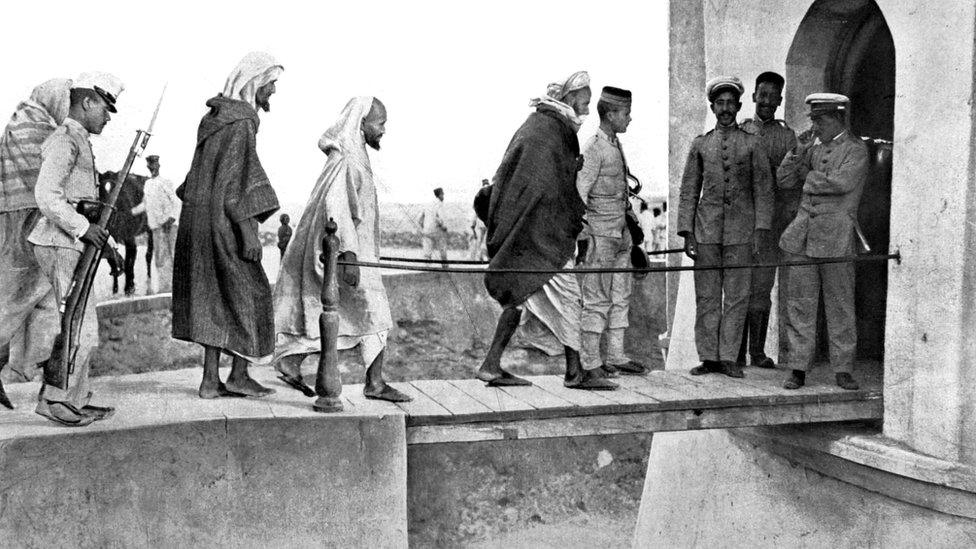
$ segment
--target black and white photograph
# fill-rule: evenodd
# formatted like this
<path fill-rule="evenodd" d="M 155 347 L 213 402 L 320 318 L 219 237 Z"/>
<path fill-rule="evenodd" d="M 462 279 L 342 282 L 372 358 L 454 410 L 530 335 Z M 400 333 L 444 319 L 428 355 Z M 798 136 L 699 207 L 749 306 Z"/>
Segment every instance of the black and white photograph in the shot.
<path fill-rule="evenodd" d="M 976 336 L 976 182 L 976 3 L 969 0 L 701 0 L 325 2 L 56 0 L 4 6 L 5 80 L 0 89 L 0 210 L 0 547 L 669 548 L 955 548 L 976 546 Z"/>

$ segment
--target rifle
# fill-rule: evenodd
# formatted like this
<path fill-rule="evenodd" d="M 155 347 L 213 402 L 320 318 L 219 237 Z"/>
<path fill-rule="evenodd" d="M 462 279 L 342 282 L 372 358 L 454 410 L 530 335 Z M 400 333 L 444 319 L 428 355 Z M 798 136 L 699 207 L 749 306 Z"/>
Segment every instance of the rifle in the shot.
<path fill-rule="evenodd" d="M 103 248 L 87 243 L 76 267 L 65 299 L 61 306 L 61 329 L 55 340 L 53 351 L 44 370 L 44 383 L 62 389 L 67 389 L 69 376 L 73 372 L 76 355 L 79 347 L 80 330 L 84 317 L 85 310 L 92 286 L 103 252 Z M 117 175 L 115 182 L 105 202 L 101 206 L 96 225 L 106 229 L 115 210 L 115 204 L 125 181 L 137 156 L 141 156 L 151 136 L 165 92 L 165 86 L 161 95 L 147 130 L 138 130 L 122 169 Z"/>

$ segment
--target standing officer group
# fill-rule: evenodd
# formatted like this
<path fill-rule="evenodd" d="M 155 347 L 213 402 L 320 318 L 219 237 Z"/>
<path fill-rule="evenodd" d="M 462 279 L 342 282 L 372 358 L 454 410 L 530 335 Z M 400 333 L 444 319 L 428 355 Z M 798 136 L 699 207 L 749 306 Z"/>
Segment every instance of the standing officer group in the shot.
<path fill-rule="evenodd" d="M 719 77 L 707 82 L 706 92 L 717 121 L 716 129 L 694 139 L 685 166 L 680 193 L 678 232 L 685 240 L 685 252 L 700 266 L 711 267 L 840 257 L 856 253 L 857 209 L 867 172 L 867 147 L 847 130 L 848 97 L 837 94 L 812 94 L 806 98 L 813 128 L 799 137 L 774 114 L 782 101 L 783 77 L 768 71 L 758 76 L 753 97 L 757 109 L 754 119 L 736 124 L 744 87 L 737 77 Z M 718 269 L 695 271 L 696 314 L 695 339 L 701 364 L 690 371 L 695 375 L 717 372 L 740 378 L 747 351 L 754 366 L 771 369 L 775 364 L 764 352 L 776 268 Z M 788 363 L 793 372 L 783 385 L 788 389 L 801 388 L 816 353 L 818 307 L 823 294 L 831 358 L 838 386 L 851 391 L 859 387 L 851 375 L 856 347 L 856 323 L 854 307 L 854 268 L 852 263 L 792 266 L 780 271 L 780 295 L 787 302 L 780 332 L 789 342 Z"/>

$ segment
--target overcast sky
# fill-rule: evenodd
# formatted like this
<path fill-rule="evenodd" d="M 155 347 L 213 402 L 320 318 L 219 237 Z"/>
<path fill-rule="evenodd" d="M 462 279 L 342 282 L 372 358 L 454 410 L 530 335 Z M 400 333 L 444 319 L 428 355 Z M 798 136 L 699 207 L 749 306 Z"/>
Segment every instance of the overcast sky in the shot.
<path fill-rule="evenodd" d="M 229 72 L 247 51 L 264 50 L 274 55 L 286 69 L 278 82 L 270 113 L 262 113 L 258 144 L 260 157 L 283 204 L 304 204 L 325 160 L 316 143 L 352 95 L 378 95 L 386 104 L 390 115 L 382 151 L 373 158 L 383 179 L 380 201 L 425 202 L 436 185 L 446 188 L 448 201 L 469 202 L 481 179 L 492 176 L 513 133 L 529 113 L 528 100 L 545 92 L 546 85 L 580 69 L 590 71 L 596 96 L 604 84 L 634 91 L 633 124 L 623 140 L 631 169 L 654 195 L 667 193 L 667 2 L 397 1 L 296 2 L 279 0 L 260 2 L 136 2 L 130 1 L 15 2 L 4 5 L 5 84 L 0 91 L 0 107 L 11 111 L 39 83 L 51 77 L 72 77 L 86 70 L 104 70 L 118 75 L 127 86 L 118 103 L 119 112 L 94 143 L 99 170 L 120 169 L 136 128 L 145 127 L 164 83 L 170 84 L 148 152 L 161 155 L 163 175 L 181 183 L 193 154 L 196 129 L 207 99 L 219 93 Z M 596 130 L 596 98 L 591 116 L 581 132 L 581 143 Z M 138 162 L 136 173 L 146 173 L 143 160 Z"/>

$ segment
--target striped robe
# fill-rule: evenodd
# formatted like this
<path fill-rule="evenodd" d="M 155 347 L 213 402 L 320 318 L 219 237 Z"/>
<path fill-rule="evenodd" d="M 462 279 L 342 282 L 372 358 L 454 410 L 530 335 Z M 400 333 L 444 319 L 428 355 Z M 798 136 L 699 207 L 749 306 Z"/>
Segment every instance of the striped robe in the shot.
<path fill-rule="evenodd" d="M 51 288 L 37 264 L 26 238 L 39 214 L 34 194 L 34 190 L 41 162 L 41 145 L 59 125 L 41 104 L 28 99 L 18 106 L 0 138 L 0 349 L 7 346 L 10 353 L 9 366 L 30 378 L 37 363 L 48 359 L 58 326 L 58 309 L 44 306 L 40 303 Z"/>

